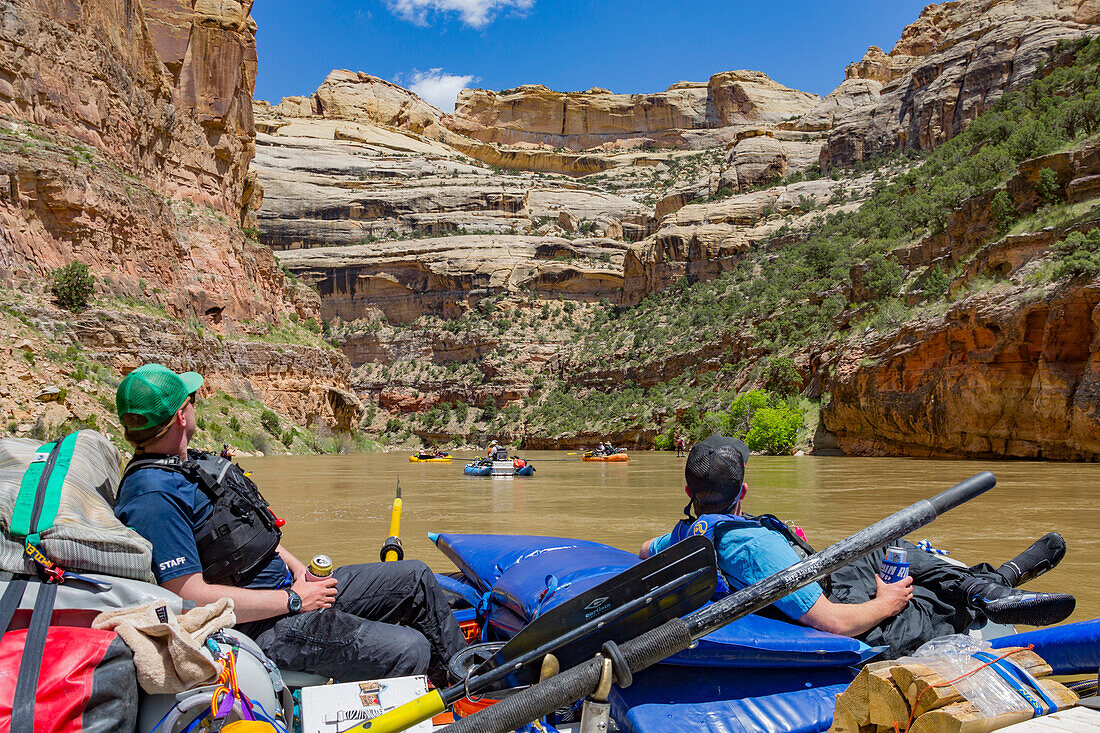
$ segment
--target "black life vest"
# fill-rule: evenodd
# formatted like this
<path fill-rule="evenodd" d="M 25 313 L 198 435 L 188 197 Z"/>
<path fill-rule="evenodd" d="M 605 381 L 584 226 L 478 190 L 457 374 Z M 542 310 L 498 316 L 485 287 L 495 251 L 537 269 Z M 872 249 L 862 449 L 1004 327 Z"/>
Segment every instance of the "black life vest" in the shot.
<path fill-rule="evenodd" d="M 137 471 L 152 467 L 176 472 L 201 489 L 213 503 L 213 512 L 194 533 L 205 580 L 209 583 L 239 586 L 248 583 L 263 569 L 279 544 L 281 536 L 275 517 L 254 483 L 240 467 L 225 459 L 206 452 L 189 450 L 187 462 L 176 456 L 136 456 L 127 467 L 122 481 Z"/>

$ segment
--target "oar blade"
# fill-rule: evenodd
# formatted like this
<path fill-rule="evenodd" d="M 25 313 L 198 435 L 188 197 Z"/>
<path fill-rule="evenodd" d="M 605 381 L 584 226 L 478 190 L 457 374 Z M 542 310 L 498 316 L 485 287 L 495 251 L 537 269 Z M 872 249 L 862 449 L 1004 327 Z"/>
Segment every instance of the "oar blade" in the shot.
<path fill-rule="evenodd" d="M 713 595 L 717 582 L 717 570 L 714 547 L 706 537 L 696 536 L 679 543 L 569 600 L 537 617 L 493 656 L 474 671 L 474 676 L 479 677 L 501 666 L 520 666 L 502 680 L 492 683 L 488 689 L 515 687 L 536 682 L 543 656 L 552 651 L 565 669 L 593 657 L 607 641 L 622 642 L 656 627 L 670 619 L 688 614 L 703 606 Z"/>

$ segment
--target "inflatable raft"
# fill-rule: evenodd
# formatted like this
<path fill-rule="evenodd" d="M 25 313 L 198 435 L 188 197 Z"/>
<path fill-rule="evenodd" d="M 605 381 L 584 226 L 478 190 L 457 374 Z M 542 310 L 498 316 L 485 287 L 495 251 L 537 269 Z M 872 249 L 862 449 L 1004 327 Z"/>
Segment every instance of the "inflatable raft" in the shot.
<path fill-rule="evenodd" d="M 597 454 L 591 451 L 586 451 L 582 456 L 582 461 L 589 462 L 624 462 L 628 461 L 628 454 L 624 451 L 611 454 Z"/>
<path fill-rule="evenodd" d="M 490 461 L 486 459 L 481 459 L 466 464 L 464 468 L 464 475 L 485 477 L 492 476 L 530 476 L 534 474 L 535 470 L 534 466 L 519 458 L 502 461 Z"/>
<path fill-rule="evenodd" d="M 446 462 L 448 463 L 452 461 L 452 456 L 448 453 L 444 453 L 440 455 L 424 454 L 415 454 L 409 456 L 409 462 L 418 463 L 422 462 L 426 463 L 431 462 Z"/>
<path fill-rule="evenodd" d="M 799 626 L 775 617 L 754 614 L 743 618 L 699 640 L 698 644 L 634 676 L 634 683 L 626 689 L 612 687 L 612 716 L 623 733 L 654 733 L 680 729 L 716 733 L 813 733 L 830 728 L 836 695 L 843 691 L 855 674 L 857 666 L 874 658 L 882 651 L 860 641 Z M 483 640 L 508 640 L 535 617 L 640 562 L 634 554 L 591 541 L 536 536 L 431 534 L 438 548 L 460 568 L 459 576 L 438 576 L 443 587 L 461 604 L 479 609 Z M 1100 665 L 1100 619 L 996 639 L 995 646 L 1034 643 L 1038 654 L 1052 656 L 1056 673 L 1091 673 Z"/>

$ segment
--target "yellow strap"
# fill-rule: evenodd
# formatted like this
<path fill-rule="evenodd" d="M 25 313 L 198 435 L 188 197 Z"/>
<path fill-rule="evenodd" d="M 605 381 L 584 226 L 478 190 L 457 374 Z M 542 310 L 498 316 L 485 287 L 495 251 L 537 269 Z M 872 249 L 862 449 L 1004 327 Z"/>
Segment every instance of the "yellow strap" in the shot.
<path fill-rule="evenodd" d="M 395 733 L 402 731 L 445 711 L 446 707 L 438 690 L 432 690 L 427 694 L 350 729 L 344 733 L 362 733 L 366 731 L 373 733 Z"/>

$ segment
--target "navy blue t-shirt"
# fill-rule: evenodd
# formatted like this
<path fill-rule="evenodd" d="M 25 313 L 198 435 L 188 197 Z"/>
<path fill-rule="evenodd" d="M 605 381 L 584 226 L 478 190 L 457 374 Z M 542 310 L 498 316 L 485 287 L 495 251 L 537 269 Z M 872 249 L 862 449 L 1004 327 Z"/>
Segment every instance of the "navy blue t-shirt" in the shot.
<path fill-rule="evenodd" d="M 132 528 L 152 543 L 153 573 L 160 584 L 175 578 L 203 572 L 195 537 L 196 532 L 213 513 L 213 504 L 207 495 L 196 485 L 177 472 L 157 467 L 146 467 L 128 476 L 121 485 L 115 513 L 123 524 Z M 246 587 L 260 589 L 284 588 L 290 585 L 293 579 L 283 559 L 275 552 L 266 565 Z"/>

